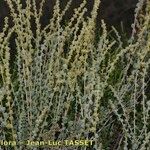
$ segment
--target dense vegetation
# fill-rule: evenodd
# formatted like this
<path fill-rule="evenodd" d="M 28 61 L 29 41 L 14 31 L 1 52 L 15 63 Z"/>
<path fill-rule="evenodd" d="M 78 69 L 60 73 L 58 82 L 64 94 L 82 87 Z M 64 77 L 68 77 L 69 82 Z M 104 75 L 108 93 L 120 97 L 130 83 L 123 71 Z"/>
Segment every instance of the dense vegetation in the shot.
<path fill-rule="evenodd" d="M 26 0 L 26 6 L 22 7 L 20 0 L 6 0 L 9 7 L 13 23 L 12 27 L 9 26 L 9 19 L 6 17 L 4 21 L 4 26 L 2 32 L 0 32 L 0 146 L 1 149 L 16 150 L 40 149 L 85 150 L 150 150 L 150 96 L 149 92 L 150 86 L 149 80 L 150 70 L 150 1 L 140 0 L 135 10 L 135 18 L 132 27 L 132 35 L 125 40 L 113 26 L 110 34 L 103 19 L 101 22 L 101 27 L 97 30 L 96 23 L 97 14 L 101 0 L 95 0 L 90 17 L 84 15 L 87 10 L 85 6 L 87 1 L 83 0 L 80 6 L 74 10 L 74 13 L 70 20 L 64 23 L 63 18 L 71 4 L 71 0 L 69 0 L 64 9 L 60 9 L 60 2 L 57 0 L 53 10 L 53 17 L 49 20 L 49 24 L 42 28 L 40 21 L 42 14 L 42 10 L 45 0 L 42 0 L 37 10 L 36 0 Z M 27 146 L 25 141 L 72 140 L 86 140 L 94 140 L 90 147 L 86 146 L 67 145 L 53 146 L 55 147 L 45 145 L 40 148 L 37 146 Z M 13 34 L 14 36 L 16 52 L 14 60 L 10 62 L 11 52 L 10 39 Z M 3 145 L 7 141 L 15 141 L 17 145 L 10 144 L 10 146 Z M 35 28 L 33 32 L 33 24 Z"/>

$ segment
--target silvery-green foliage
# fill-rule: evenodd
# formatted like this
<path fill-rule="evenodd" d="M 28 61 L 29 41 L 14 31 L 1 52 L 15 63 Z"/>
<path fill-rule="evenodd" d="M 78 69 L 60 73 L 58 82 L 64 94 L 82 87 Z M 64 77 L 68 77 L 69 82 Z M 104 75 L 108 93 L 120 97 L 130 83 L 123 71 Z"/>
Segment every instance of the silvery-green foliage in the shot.
<path fill-rule="evenodd" d="M 99 9 L 100 0 L 95 0 L 90 17 L 85 18 L 86 8 L 86 0 L 83 1 L 79 8 L 76 8 L 72 17 L 65 25 L 62 25 L 62 19 L 71 4 L 70 0 L 63 11 L 60 8 L 59 0 L 57 0 L 53 12 L 53 16 L 46 27 L 41 28 L 40 19 L 42 15 L 42 10 L 45 0 L 41 1 L 40 10 L 37 10 L 36 0 L 26 0 L 26 8 L 22 8 L 20 0 L 14 1 L 6 0 L 10 9 L 14 24 L 13 28 L 9 28 L 8 18 L 5 19 L 5 25 L 0 35 L 0 130 L 0 140 L 12 140 L 16 141 L 37 140 L 42 140 L 87 139 L 95 141 L 93 148 L 98 149 L 116 149 L 120 150 L 125 149 L 139 150 L 149 149 L 150 135 L 150 103 L 148 91 L 149 87 L 150 43 L 150 3 L 148 0 L 146 4 L 145 16 L 139 15 L 142 2 L 139 2 L 136 12 L 136 19 L 133 29 L 138 28 L 138 33 L 133 32 L 131 39 L 124 44 L 118 32 L 113 28 L 116 38 L 111 39 L 107 30 L 105 22 L 101 20 L 101 30 L 98 41 L 95 43 L 95 27 L 98 7 Z M 9 39 L 14 32 L 16 35 L 15 40 L 17 53 L 14 67 L 10 63 L 10 47 Z M 13 149 L 33 149 L 24 145 L 18 145 Z M 32 30 L 32 23 L 33 19 L 35 24 L 35 31 Z M 138 14 L 140 19 L 137 26 Z M 79 148 L 85 150 L 86 147 Z M 12 67 L 14 71 L 11 72 Z"/>

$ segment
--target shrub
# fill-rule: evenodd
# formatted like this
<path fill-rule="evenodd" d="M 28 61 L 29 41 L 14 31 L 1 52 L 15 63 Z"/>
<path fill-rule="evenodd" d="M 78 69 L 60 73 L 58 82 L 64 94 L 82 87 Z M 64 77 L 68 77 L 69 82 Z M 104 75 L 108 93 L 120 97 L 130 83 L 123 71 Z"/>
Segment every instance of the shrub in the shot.
<path fill-rule="evenodd" d="M 113 28 L 116 38 L 110 38 L 103 20 L 101 26 L 102 32 L 99 33 L 98 41 L 95 42 L 95 22 L 100 2 L 99 0 L 95 0 L 91 13 L 91 17 L 84 18 L 86 0 L 83 0 L 82 4 L 74 10 L 74 14 L 70 20 L 64 25 L 60 24 L 65 13 L 72 3 L 69 1 L 64 10 L 60 10 L 59 1 L 57 0 L 54 8 L 54 12 L 49 24 L 43 29 L 41 29 L 40 19 L 42 15 L 42 7 L 45 1 L 40 2 L 40 9 L 37 10 L 35 0 L 26 0 L 26 8 L 22 8 L 20 0 L 15 1 L 7 0 L 10 9 L 14 24 L 13 28 L 9 28 L 8 18 L 5 18 L 5 25 L 0 35 L 0 100 L 1 140 L 12 141 L 17 141 L 17 145 L 13 147 L 8 147 L 8 149 L 39 149 L 25 145 L 18 142 L 33 141 L 39 141 L 73 139 L 83 139 L 94 140 L 94 144 L 89 148 L 83 147 L 79 147 L 79 149 L 102 149 L 106 150 L 113 149 L 125 150 L 129 149 L 136 150 L 140 150 L 149 149 L 150 131 L 149 122 L 150 124 L 150 103 L 148 90 L 149 88 L 149 73 L 150 31 L 150 1 L 146 1 L 145 15 L 141 14 L 142 1 L 139 2 L 135 11 L 135 22 L 133 25 L 133 33 L 131 38 L 124 44 L 118 32 Z M 10 63 L 10 47 L 9 39 L 14 32 L 16 34 L 15 41 L 17 52 L 14 67 Z M 35 34 L 32 30 L 31 22 L 34 21 L 36 29 Z M 64 147 L 58 147 L 58 149 L 67 149 Z M 78 149 L 78 147 L 72 147 L 69 149 Z M 55 149 L 50 147 L 47 149 Z"/>

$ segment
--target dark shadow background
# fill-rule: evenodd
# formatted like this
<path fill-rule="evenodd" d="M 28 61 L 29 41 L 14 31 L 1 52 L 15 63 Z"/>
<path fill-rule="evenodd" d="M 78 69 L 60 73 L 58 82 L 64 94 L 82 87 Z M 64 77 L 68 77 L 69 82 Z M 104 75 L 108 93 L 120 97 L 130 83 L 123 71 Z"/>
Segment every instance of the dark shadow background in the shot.
<path fill-rule="evenodd" d="M 136 6 L 136 4 L 138 0 L 101 0 L 101 2 L 100 7 L 98 11 L 97 22 L 97 28 L 99 28 L 101 21 L 101 19 L 105 19 L 104 20 L 107 25 L 108 30 L 110 30 L 112 25 L 113 26 L 118 29 L 117 30 L 122 32 L 121 26 L 121 22 L 122 22 L 124 30 L 123 32 L 128 36 L 130 36 L 132 30 L 131 27 L 132 22 L 133 24 L 134 18 L 134 10 Z M 41 18 L 41 20 L 42 28 L 49 24 L 49 21 L 52 16 L 53 12 L 53 6 L 55 5 L 55 1 L 57 0 L 46 0 L 46 3 L 44 4 L 43 11 L 43 15 Z M 9 17 L 9 25 L 10 27 L 13 26 L 13 20 L 10 15 L 10 11 L 8 6 L 5 0 L 0 0 L 0 32 L 1 32 L 4 25 L 4 19 L 6 16 Z M 83 0 L 72 0 L 72 2 L 71 6 L 64 17 L 63 19 L 65 23 L 67 21 L 72 17 L 73 13 L 73 9 L 79 7 L 79 6 Z M 14 33 L 10 39 L 10 44 L 11 52 L 10 50 L 11 56 L 11 63 L 15 62 L 13 61 L 15 57 L 16 51 L 15 39 L 15 35 Z M 88 10 L 85 16 L 89 16 L 93 6 L 94 0 L 87 0 L 87 4 L 86 6 Z M 64 8 L 69 0 L 60 0 L 60 5 L 62 9 Z M 36 0 L 37 6 L 38 9 L 40 4 L 41 0 Z M 21 0 L 23 5 L 24 8 L 25 6 L 26 0 Z M 35 27 L 33 23 L 33 32 L 35 31 Z"/>
<path fill-rule="evenodd" d="M 125 32 L 131 32 L 131 25 L 133 22 L 134 14 L 134 10 L 136 6 L 136 4 L 138 0 L 101 0 L 101 4 L 98 12 L 97 23 L 98 24 L 100 24 L 100 20 L 103 19 L 104 19 L 108 27 L 112 26 L 112 25 L 116 27 L 117 28 L 119 28 L 121 23 L 121 21 L 124 26 Z M 42 26 L 44 26 L 48 24 L 49 23 L 49 19 L 52 17 L 53 11 L 53 7 L 55 3 L 55 0 L 46 0 L 46 2 L 44 5 L 43 13 L 43 17 L 41 19 Z M 0 0 L 0 31 L 2 30 L 4 18 L 5 16 L 9 16 L 10 13 L 9 9 L 5 0 Z M 64 18 L 64 20 L 68 20 L 72 16 L 73 12 L 73 9 L 77 7 L 81 4 L 82 0 L 73 0 L 72 4 L 70 8 L 67 12 Z M 90 15 L 91 9 L 92 9 L 94 0 L 87 0 L 87 6 L 88 11 L 86 15 Z M 61 6 L 61 8 L 64 8 L 66 5 L 68 1 L 69 0 L 60 0 Z M 37 6 L 38 8 L 41 0 L 36 0 L 37 4 Z M 22 0 L 22 1 L 24 4 L 23 6 L 25 6 L 25 2 L 27 0 Z M 10 25 L 12 25 L 12 22 L 10 22 Z"/>

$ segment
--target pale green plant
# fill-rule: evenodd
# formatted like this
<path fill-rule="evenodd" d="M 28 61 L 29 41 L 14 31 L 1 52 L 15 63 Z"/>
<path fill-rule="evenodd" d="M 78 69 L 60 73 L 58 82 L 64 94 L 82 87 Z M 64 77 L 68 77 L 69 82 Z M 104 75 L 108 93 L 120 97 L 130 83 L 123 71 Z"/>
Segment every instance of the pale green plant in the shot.
<path fill-rule="evenodd" d="M 75 9 L 71 20 L 62 25 L 62 19 L 71 4 L 71 0 L 67 4 L 63 11 L 60 8 L 60 1 L 56 0 L 52 17 L 49 24 L 42 29 L 40 19 L 42 16 L 42 10 L 45 0 L 41 1 L 39 10 L 38 12 L 35 0 L 26 0 L 26 8 L 22 8 L 21 0 L 14 1 L 10 0 L 6 0 L 10 9 L 14 25 L 9 29 L 8 18 L 5 19 L 5 25 L 0 35 L 0 112 L 1 130 L 0 140 L 29 141 L 49 140 L 80 139 L 94 140 L 94 144 L 89 148 L 97 150 L 102 149 L 107 150 L 112 149 L 125 150 L 129 149 L 134 150 L 145 150 L 150 148 L 149 142 L 150 138 L 150 102 L 147 90 L 149 87 L 149 67 L 150 61 L 149 57 L 150 45 L 150 36 L 149 32 L 150 26 L 150 1 L 148 0 L 146 4 L 145 16 L 137 23 L 138 18 L 141 5 L 137 10 L 135 22 L 133 26 L 133 34 L 127 45 L 124 45 L 118 32 L 113 28 L 117 38 L 115 39 L 110 39 L 105 22 L 102 19 L 101 24 L 102 32 L 99 33 L 100 38 L 95 45 L 95 29 L 97 13 L 100 4 L 100 0 L 95 0 L 90 17 L 84 17 L 86 10 L 86 0 L 84 0 L 79 7 Z M 11 66 L 10 61 L 10 37 L 14 32 L 16 35 L 15 40 L 17 52 L 15 62 L 15 66 Z M 10 149 L 23 150 L 30 149 L 40 149 L 37 147 L 30 147 L 24 144 L 5 148 Z M 117 134 L 117 139 L 112 139 L 116 134 L 113 129 L 119 126 Z M 32 18 L 35 22 L 35 35 L 34 33 L 31 22 Z M 71 146 L 70 150 L 78 149 L 78 147 Z M 109 137 L 111 140 L 106 137 L 104 132 L 108 132 Z M 56 149 L 68 149 L 63 146 Z M 79 147 L 79 149 L 89 149 L 86 147 Z M 135 28 L 138 28 L 138 33 L 135 33 Z M 13 67 L 14 73 L 9 70 Z M 115 75 L 119 76 L 116 82 Z M 42 149 L 55 149 L 51 147 Z M 111 133 L 108 127 L 112 128 Z"/>

